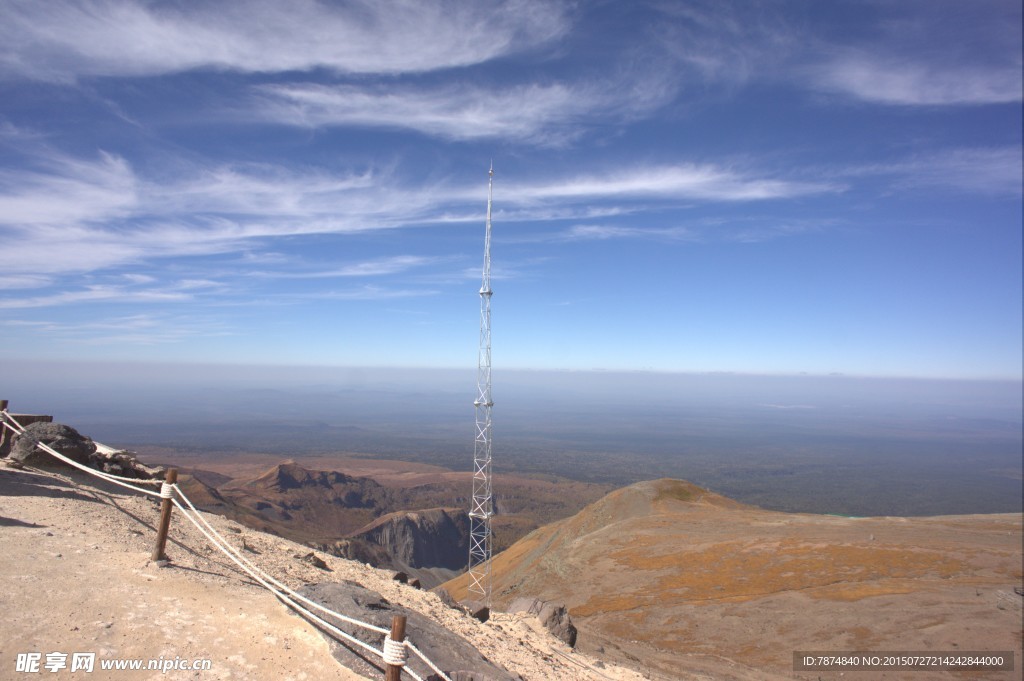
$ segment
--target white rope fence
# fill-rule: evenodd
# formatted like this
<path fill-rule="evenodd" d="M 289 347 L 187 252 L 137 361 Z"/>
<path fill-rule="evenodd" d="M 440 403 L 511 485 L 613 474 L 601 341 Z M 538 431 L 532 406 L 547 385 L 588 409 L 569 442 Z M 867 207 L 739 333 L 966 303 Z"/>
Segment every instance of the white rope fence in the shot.
<path fill-rule="evenodd" d="M 88 467 L 61 454 L 44 443 L 35 440 L 35 445 L 43 451 L 68 464 L 83 471 L 118 485 L 156 497 L 161 496 L 159 491 L 137 487 L 133 484 L 127 483 L 146 484 L 161 484 L 161 480 L 147 480 L 120 476 Z M 27 433 L 26 429 L 11 416 L 6 409 L 1 412 L 2 416 L 1 424 L 16 434 L 32 438 L 32 435 Z"/>
<path fill-rule="evenodd" d="M 410 641 L 393 641 L 390 637 L 390 630 L 340 614 L 296 592 L 255 565 L 227 540 L 211 525 L 177 485 L 158 480 L 144 480 L 119 476 L 85 466 L 59 453 L 44 443 L 36 441 L 36 446 L 58 459 L 85 472 L 125 488 L 163 499 L 170 499 L 183 515 L 218 549 L 240 568 L 291 608 L 335 635 L 381 658 L 385 664 L 401 667 L 416 681 L 424 679 L 406 666 L 409 651 L 413 652 L 418 658 L 444 681 L 452 680 Z M 338 620 L 385 635 L 383 649 L 376 648 L 340 629 L 303 606 L 299 602 Z M 0 414 L 0 424 L 18 435 L 26 435 L 26 430 L 4 409 Z M 143 488 L 129 483 L 162 485 L 159 491 Z M 106 452 L 117 451 L 103 445 L 96 446 Z M 184 501 L 184 505 L 175 498 L 175 493 Z"/>

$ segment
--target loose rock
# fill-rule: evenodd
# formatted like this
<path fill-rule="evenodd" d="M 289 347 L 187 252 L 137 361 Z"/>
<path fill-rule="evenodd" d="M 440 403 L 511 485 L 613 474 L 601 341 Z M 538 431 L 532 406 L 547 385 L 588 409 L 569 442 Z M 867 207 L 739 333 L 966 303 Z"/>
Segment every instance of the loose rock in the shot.
<path fill-rule="evenodd" d="M 577 636 L 577 629 L 572 623 L 567 609 L 564 605 L 532 598 L 522 597 L 512 602 L 509 607 L 509 613 L 526 612 L 537 617 L 543 626 L 549 630 L 553 635 L 571 647 L 575 647 Z"/>

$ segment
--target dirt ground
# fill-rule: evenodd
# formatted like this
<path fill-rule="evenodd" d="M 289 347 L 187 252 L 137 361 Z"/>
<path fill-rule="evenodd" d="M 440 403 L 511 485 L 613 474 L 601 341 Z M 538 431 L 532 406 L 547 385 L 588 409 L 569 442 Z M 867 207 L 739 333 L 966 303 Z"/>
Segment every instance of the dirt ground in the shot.
<path fill-rule="evenodd" d="M 0 621 L 0 679 L 36 678 L 39 674 L 17 672 L 17 660 L 20 653 L 41 653 L 40 672 L 44 678 L 253 680 L 362 679 L 337 665 L 323 636 L 213 549 L 194 527 L 175 514 L 167 550 L 172 566 L 161 568 L 150 561 L 160 501 L 70 473 L 58 477 L 0 467 L 0 599 L 5 615 Z M 390 573 L 322 554 L 329 572 L 299 559 L 311 550 L 277 537 L 256 532 L 220 517 L 207 515 L 211 522 L 258 565 L 294 588 L 306 583 L 350 579 L 424 614 L 466 638 L 489 659 L 530 681 L 554 679 L 636 681 L 643 677 L 627 669 L 606 665 L 573 651 L 543 632 L 532 618 L 498 614 L 485 625 L 443 605 L 436 596 L 393 581 Z M 187 662 L 210 660 L 208 671 L 99 671 L 100 660 L 129 659 Z M 96 672 L 69 671 L 73 653 L 95 653 Z M 52 673 L 44 667 L 47 653 L 64 653 L 67 667 Z"/>

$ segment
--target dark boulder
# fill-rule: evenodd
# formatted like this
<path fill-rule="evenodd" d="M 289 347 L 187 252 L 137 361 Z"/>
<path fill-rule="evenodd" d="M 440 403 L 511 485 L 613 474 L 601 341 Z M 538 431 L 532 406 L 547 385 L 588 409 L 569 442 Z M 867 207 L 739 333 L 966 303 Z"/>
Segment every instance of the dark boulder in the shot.
<path fill-rule="evenodd" d="M 490 620 L 490 607 L 483 602 L 475 600 L 465 600 L 460 603 L 462 609 L 473 618 L 485 623 Z"/>
<path fill-rule="evenodd" d="M 161 479 L 166 475 L 166 467 L 149 467 L 139 462 L 135 453 L 96 445 L 89 437 L 82 435 L 72 427 L 60 423 L 44 422 L 35 422 L 25 427 L 25 432 L 15 437 L 10 455 L 10 459 L 20 464 L 41 467 L 67 466 L 67 464 L 39 447 L 39 443 L 44 444 L 66 457 L 85 466 L 114 475 L 142 480 Z"/>
<path fill-rule="evenodd" d="M 11 452 L 17 433 L 7 427 L 0 426 L 0 458 L 7 458 Z M 16 423 L 25 428 L 34 423 L 41 422 L 53 422 L 53 415 L 10 414 L 11 420 Z M 6 418 L 0 415 L 0 421 Z"/>
<path fill-rule="evenodd" d="M 58 423 L 38 422 L 27 426 L 24 433 L 20 434 L 15 438 L 10 458 L 20 464 L 34 466 L 43 466 L 66 465 L 57 458 L 39 448 L 37 444 L 44 444 L 66 457 L 84 465 L 90 465 L 90 457 L 96 452 L 96 446 L 91 439 L 82 435 L 72 427 Z"/>

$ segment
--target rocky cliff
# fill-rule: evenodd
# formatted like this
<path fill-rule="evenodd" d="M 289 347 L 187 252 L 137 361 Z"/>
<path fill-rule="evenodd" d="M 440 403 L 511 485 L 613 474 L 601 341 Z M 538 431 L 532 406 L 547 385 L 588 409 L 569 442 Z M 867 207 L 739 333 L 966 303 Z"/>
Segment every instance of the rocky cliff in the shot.
<path fill-rule="evenodd" d="M 465 568 L 468 554 L 468 518 L 465 511 L 451 508 L 393 511 L 396 506 L 408 501 L 409 491 L 385 487 L 368 478 L 348 475 L 335 471 L 312 470 L 290 460 L 274 466 L 252 479 L 231 481 L 215 489 L 193 476 L 183 476 L 183 487 L 203 502 L 202 507 L 228 516 L 251 527 L 300 540 L 334 555 L 407 573 L 428 589 L 452 578 Z"/>
<path fill-rule="evenodd" d="M 392 513 L 382 517 L 353 534 L 352 536 L 384 548 L 398 563 L 408 567 L 435 567 L 459 570 L 465 566 L 468 554 L 469 519 L 465 510 L 436 508 L 424 510 Z"/>
<path fill-rule="evenodd" d="M 419 579 L 424 588 L 432 588 L 452 578 L 465 569 L 468 555 L 469 520 L 466 511 L 459 509 L 436 508 L 417 511 L 405 511 L 387 514 L 354 533 L 347 539 L 349 547 L 342 555 L 356 559 L 361 555 L 378 556 L 373 564 L 379 567 L 386 567 L 405 572 L 411 577 Z"/>

